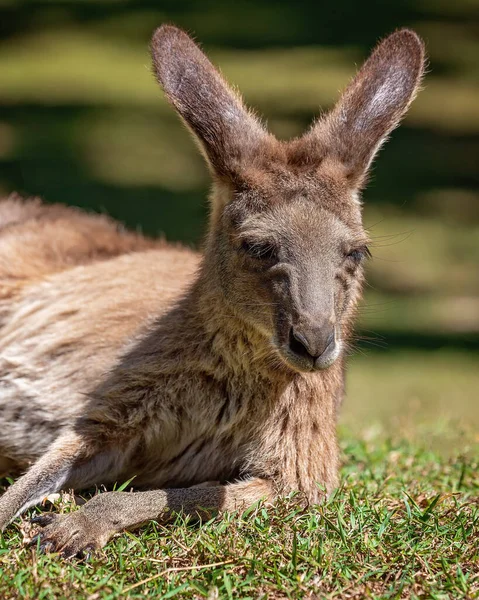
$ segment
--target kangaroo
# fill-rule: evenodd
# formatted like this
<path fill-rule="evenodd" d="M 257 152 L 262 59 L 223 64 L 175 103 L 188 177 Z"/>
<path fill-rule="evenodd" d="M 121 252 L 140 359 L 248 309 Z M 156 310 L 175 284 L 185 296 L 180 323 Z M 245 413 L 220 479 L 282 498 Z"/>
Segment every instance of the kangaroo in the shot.
<path fill-rule="evenodd" d="M 398 30 L 380 42 L 329 113 L 319 118 L 301 138 L 279 142 L 244 105 L 190 37 L 175 26 L 165 25 L 156 30 L 151 43 L 154 71 L 167 97 L 200 144 L 213 178 L 209 226 L 203 254 L 124 231 L 109 219 L 13 196 L 0 206 L 0 470 L 27 470 L 0 498 L 0 530 L 47 495 L 61 489 L 82 488 L 134 478 L 135 492 L 103 492 L 69 515 L 46 513 L 36 518 L 40 548 L 70 557 L 101 548 L 114 534 L 181 511 L 200 517 L 221 510 L 236 510 L 295 491 L 308 503 L 317 503 L 338 484 L 337 415 L 344 395 L 344 358 L 363 281 L 363 263 L 368 254 L 368 237 L 362 225 L 360 195 L 373 157 L 414 99 L 424 70 L 424 44 L 412 30 Z"/>

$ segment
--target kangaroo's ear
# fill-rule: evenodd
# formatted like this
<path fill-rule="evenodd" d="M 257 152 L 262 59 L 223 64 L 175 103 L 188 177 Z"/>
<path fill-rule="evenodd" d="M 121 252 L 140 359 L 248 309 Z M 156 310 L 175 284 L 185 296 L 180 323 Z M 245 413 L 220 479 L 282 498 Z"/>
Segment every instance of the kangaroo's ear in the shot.
<path fill-rule="evenodd" d="M 404 29 L 395 32 L 380 42 L 371 55 L 346 89 L 335 108 L 315 125 L 308 136 L 317 137 L 321 144 L 327 144 L 326 152 L 330 152 L 342 162 L 352 185 L 359 186 L 364 182 L 368 168 L 374 156 L 391 131 L 396 127 L 417 93 L 425 67 L 424 44 L 417 34 L 410 30 Z"/>
<path fill-rule="evenodd" d="M 254 150 L 265 133 L 260 123 L 244 106 L 240 98 L 227 84 L 205 55 L 187 34 L 174 26 L 162 25 L 154 34 L 151 44 L 151 50 L 155 74 L 167 97 L 199 140 L 213 171 L 220 176 L 233 175 L 238 164 L 246 154 Z"/>

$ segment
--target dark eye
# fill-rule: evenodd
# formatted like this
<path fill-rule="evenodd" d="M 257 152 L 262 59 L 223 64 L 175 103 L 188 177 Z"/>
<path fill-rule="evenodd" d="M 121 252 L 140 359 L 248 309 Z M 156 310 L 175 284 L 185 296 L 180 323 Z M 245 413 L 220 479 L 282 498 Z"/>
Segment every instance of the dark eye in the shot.
<path fill-rule="evenodd" d="M 271 262 L 277 260 L 277 251 L 274 245 L 268 242 L 258 242 L 248 241 L 244 240 L 241 245 L 241 250 L 251 258 L 258 260 L 266 261 Z"/>
<path fill-rule="evenodd" d="M 367 246 L 362 246 L 351 251 L 347 254 L 347 258 L 352 260 L 356 263 L 360 263 L 363 259 L 372 257 L 371 256 L 371 254 Z"/>

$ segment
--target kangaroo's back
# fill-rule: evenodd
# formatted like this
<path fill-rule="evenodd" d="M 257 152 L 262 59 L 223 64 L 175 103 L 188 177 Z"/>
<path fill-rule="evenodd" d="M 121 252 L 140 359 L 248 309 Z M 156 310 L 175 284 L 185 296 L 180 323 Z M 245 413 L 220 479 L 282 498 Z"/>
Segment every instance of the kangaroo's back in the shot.
<path fill-rule="evenodd" d="M 76 266 L 110 258 L 122 254 L 164 246 L 164 242 L 149 239 L 141 235 L 126 231 L 117 223 L 104 215 L 88 214 L 72 207 L 44 204 L 37 199 L 22 200 L 19 196 L 13 195 L 0 202 L 0 299 L 11 298 L 20 289 L 31 282 L 40 280 L 47 275 Z"/>

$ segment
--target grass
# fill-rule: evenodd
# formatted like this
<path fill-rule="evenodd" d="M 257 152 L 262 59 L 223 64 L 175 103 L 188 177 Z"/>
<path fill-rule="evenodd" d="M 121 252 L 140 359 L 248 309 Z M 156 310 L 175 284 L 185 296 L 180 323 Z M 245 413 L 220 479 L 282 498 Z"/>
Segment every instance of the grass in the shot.
<path fill-rule="evenodd" d="M 169 526 L 152 523 L 136 533 L 119 536 L 88 563 L 60 561 L 56 556 L 37 556 L 35 550 L 21 545 L 28 521 L 18 521 L 0 538 L 0 598 L 217 598 L 479 598 L 479 477 L 479 424 L 477 342 L 479 306 L 478 249 L 479 197 L 474 178 L 479 125 L 477 41 L 472 26 L 473 1 L 422 0 L 421 18 L 417 10 L 386 27 L 371 28 L 372 37 L 409 22 L 426 38 L 431 64 L 425 87 L 380 159 L 365 196 L 365 224 L 371 231 L 374 260 L 369 265 L 367 295 L 361 316 L 361 334 L 371 337 L 350 363 L 347 401 L 342 411 L 343 485 L 327 504 L 301 512 L 290 498 L 273 509 L 258 506 L 245 515 L 227 515 L 197 527 L 181 519 Z M 197 240 L 205 218 L 207 171 L 194 145 L 163 98 L 150 73 L 147 40 L 153 27 L 163 20 L 178 21 L 172 7 L 165 14 L 137 9 L 76 22 L 66 5 L 29 19 L 18 2 L 18 12 L 11 25 L 15 34 L 1 43 L 0 193 L 17 189 L 44 196 L 48 201 L 67 201 L 110 213 L 131 226 L 141 225 L 151 233 L 163 230 L 169 239 Z M 238 2 L 237 9 L 247 21 L 231 17 L 233 7 L 214 2 L 198 11 L 194 7 L 179 23 L 196 32 L 227 77 L 243 91 L 247 101 L 264 113 L 272 130 L 281 137 L 296 136 L 322 107 L 330 106 L 370 46 L 343 43 L 357 36 L 340 34 L 335 45 L 305 36 L 297 27 L 302 7 L 287 8 L 288 19 L 282 24 L 286 2 L 258 14 Z M 64 495 L 55 510 L 69 511 L 75 508 L 70 496 Z M 325 6 L 326 29 L 348 25 L 327 20 L 335 13 Z M 282 31 L 294 37 L 264 38 Z M 305 10 L 308 32 L 311 10 Z"/>
<path fill-rule="evenodd" d="M 479 448 L 471 446 L 466 454 L 443 458 L 420 444 L 378 435 L 353 436 L 344 431 L 342 444 L 344 459 L 341 487 L 325 505 L 300 510 L 289 497 L 273 508 L 258 505 L 241 515 L 232 514 L 216 518 L 200 526 L 186 522 L 180 515 L 174 524 L 165 526 L 152 522 L 139 532 L 120 536 L 89 562 L 64 562 L 54 555 L 38 556 L 35 550 L 22 546 L 22 532 L 26 526 L 14 525 L 8 529 L 0 543 L 0 598 L 87 598 L 91 600 L 113 598 L 370 598 L 479 598 Z M 61 502 L 59 510 L 72 510 L 68 497 Z"/>

